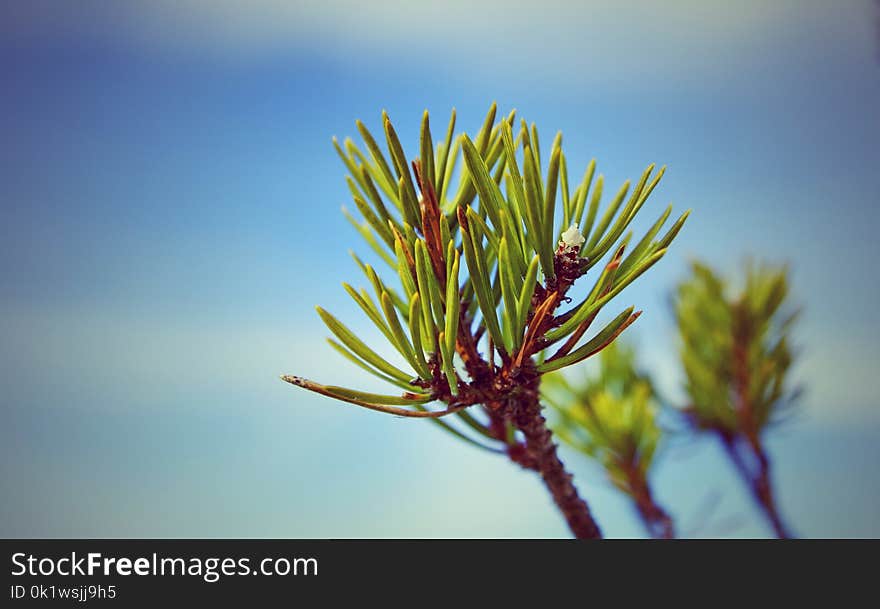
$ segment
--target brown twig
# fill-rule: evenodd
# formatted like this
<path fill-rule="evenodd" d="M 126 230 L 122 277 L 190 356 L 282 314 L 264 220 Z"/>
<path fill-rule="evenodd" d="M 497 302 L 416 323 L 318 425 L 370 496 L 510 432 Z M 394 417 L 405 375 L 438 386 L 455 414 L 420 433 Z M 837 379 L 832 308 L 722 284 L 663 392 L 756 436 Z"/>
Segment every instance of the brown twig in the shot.
<path fill-rule="evenodd" d="M 624 467 L 626 471 L 628 486 L 628 491 L 634 503 L 637 512 L 645 527 L 651 536 L 658 539 L 672 539 L 676 536 L 673 520 L 669 515 L 655 500 L 649 483 L 644 473 L 632 464 L 628 464 Z"/>
<path fill-rule="evenodd" d="M 553 442 L 551 433 L 542 414 L 537 394 L 537 382 L 534 387 L 526 387 L 520 397 L 512 406 L 514 424 L 524 435 L 526 442 L 526 449 L 534 461 L 536 467 L 570 529 L 578 539 L 594 539 L 602 537 L 602 533 L 594 519 L 587 504 L 579 495 L 573 483 L 572 475 L 567 471 L 557 454 L 556 446 Z"/>
<path fill-rule="evenodd" d="M 731 434 L 718 431 L 719 436 L 726 451 L 743 480 L 749 488 L 754 499 L 765 515 L 775 534 L 780 539 L 787 539 L 793 537 L 782 518 L 777 506 L 771 482 L 769 457 L 760 445 L 756 448 L 748 444 L 746 449 L 756 465 L 750 465 L 743 453 L 742 444 Z"/>
<path fill-rule="evenodd" d="M 525 439 L 525 451 L 529 458 L 529 463 L 540 475 L 575 536 L 580 539 L 602 538 L 601 531 L 593 518 L 587 503 L 580 497 L 572 479 L 558 456 L 552 435 L 542 414 L 538 394 L 540 378 L 530 356 L 543 348 L 543 336 L 555 323 L 553 313 L 563 301 L 566 293 L 577 278 L 583 273 L 576 255 L 560 247 L 554 259 L 556 273 L 545 289 L 538 286 L 533 302 L 537 302 L 521 347 L 514 359 L 501 369 L 502 381 L 512 381 L 515 388 L 503 405 L 505 418 L 509 418 Z"/>
<path fill-rule="evenodd" d="M 770 460 L 763 446 L 750 397 L 751 373 L 748 358 L 748 346 L 752 336 L 752 329 L 749 324 L 744 306 L 741 302 L 734 310 L 733 343 L 733 384 L 736 411 L 739 427 L 737 434 L 722 430 L 718 431 L 725 449 L 751 491 L 755 500 L 764 513 L 778 538 L 783 539 L 791 536 L 782 519 L 775 500 L 770 473 Z M 743 454 L 744 450 L 754 464 L 749 464 Z"/>
<path fill-rule="evenodd" d="M 531 319 L 522 347 L 515 358 L 506 358 L 499 368 L 485 360 L 478 351 L 479 329 L 475 334 L 465 301 L 461 307 L 456 349 L 471 379 L 471 383 L 463 384 L 456 399 L 458 403 L 483 404 L 489 418 L 488 432 L 505 445 L 508 458 L 522 467 L 539 473 L 573 534 L 578 538 L 591 539 L 603 536 L 587 504 L 579 495 L 572 478 L 559 458 L 552 434 L 542 414 L 538 391 L 540 376 L 530 356 L 540 349 L 543 336 L 555 323 L 553 313 L 565 297 L 565 293 L 581 272 L 568 260 L 559 261 L 557 276 L 550 290 L 536 285 L 536 300 L 541 301 Z M 509 424 L 522 435 L 522 440 L 508 438 Z"/>
<path fill-rule="evenodd" d="M 413 160 L 412 165 L 421 193 L 420 201 L 421 227 L 425 242 L 425 246 L 435 274 L 440 285 L 445 285 L 446 281 L 445 249 L 441 235 L 440 218 L 442 214 L 436 196 L 433 186 L 429 181 L 424 179 L 422 174 L 419 160 Z"/>
<path fill-rule="evenodd" d="M 581 323 L 557 352 L 550 359 L 561 357 L 569 353 L 586 332 L 600 311 L 596 310 Z M 606 266 L 606 271 L 609 275 L 611 280 L 607 281 L 605 286 L 601 290 L 597 298 L 603 297 L 609 293 L 613 286 L 613 273 L 619 267 L 625 247 L 625 245 L 621 245 L 610 262 Z"/>

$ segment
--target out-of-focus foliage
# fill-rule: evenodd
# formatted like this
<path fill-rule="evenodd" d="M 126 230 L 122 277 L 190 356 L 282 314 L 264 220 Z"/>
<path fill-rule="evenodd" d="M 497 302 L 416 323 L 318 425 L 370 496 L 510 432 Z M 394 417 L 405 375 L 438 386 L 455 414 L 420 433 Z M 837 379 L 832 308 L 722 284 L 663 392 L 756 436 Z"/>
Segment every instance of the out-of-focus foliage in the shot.
<path fill-rule="evenodd" d="M 788 293 L 787 269 L 748 265 L 744 287 L 734 295 L 725 281 L 704 264 L 693 263 L 691 277 L 677 287 L 675 310 L 681 341 L 681 359 L 686 377 L 686 388 L 690 401 L 683 411 L 695 427 L 715 430 L 731 436 L 741 432 L 748 436 L 756 435 L 781 415 L 798 393 L 789 388 L 787 377 L 793 358 L 789 335 L 798 311 L 786 311 L 783 305 Z"/>
<path fill-rule="evenodd" d="M 793 361 L 790 334 L 798 312 L 787 310 L 784 304 L 788 295 L 787 269 L 748 264 L 744 283 L 739 291 L 732 290 L 723 279 L 705 265 L 694 262 L 691 276 L 678 287 L 675 302 L 675 309 L 681 341 L 681 353 L 689 402 L 681 410 L 693 428 L 714 433 L 722 443 L 731 461 L 748 485 L 756 501 L 763 510 L 778 537 L 789 537 L 791 533 L 780 515 L 771 479 L 770 458 L 763 444 L 762 434 L 769 425 L 779 420 L 793 403 L 799 391 L 792 390 L 787 378 Z"/>
<path fill-rule="evenodd" d="M 554 432 L 567 444 L 602 463 L 614 485 L 630 496 L 635 496 L 642 492 L 661 437 L 661 430 L 657 421 L 658 405 L 650 379 L 635 368 L 635 350 L 616 341 L 599 354 L 597 373 L 573 382 L 560 373 L 545 376 L 542 392 L 545 402 L 551 406 L 557 414 L 552 425 Z"/>

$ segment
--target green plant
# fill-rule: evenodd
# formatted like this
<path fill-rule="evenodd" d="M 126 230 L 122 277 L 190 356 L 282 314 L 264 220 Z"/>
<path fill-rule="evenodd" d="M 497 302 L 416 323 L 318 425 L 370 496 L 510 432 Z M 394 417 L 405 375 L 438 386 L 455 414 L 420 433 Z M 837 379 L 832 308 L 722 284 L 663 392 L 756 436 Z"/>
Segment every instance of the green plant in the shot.
<path fill-rule="evenodd" d="M 789 537 L 789 532 L 779 512 L 771 481 L 770 460 L 762 439 L 768 428 L 783 416 L 799 392 L 789 387 L 788 375 L 793 359 L 790 343 L 790 332 L 799 312 L 786 311 L 783 305 L 788 294 L 787 270 L 748 265 L 743 290 L 732 296 L 725 281 L 704 264 L 693 263 L 691 276 L 678 287 L 675 302 L 675 310 L 681 342 L 681 358 L 686 376 L 686 389 L 691 402 L 681 411 L 695 430 L 711 432 L 719 438 L 733 463 L 750 488 L 755 499 L 766 515 L 778 537 Z"/>
<path fill-rule="evenodd" d="M 616 341 L 600 353 L 597 373 L 573 382 L 559 372 L 544 377 L 541 392 L 544 400 L 557 414 L 551 426 L 554 431 L 566 444 L 601 463 L 613 485 L 629 497 L 649 533 L 656 538 L 674 538 L 674 525 L 671 517 L 655 500 L 649 480 L 649 476 L 662 435 L 657 419 L 658 405 L 650 378 L 636 369 L 634 349 Z"/>
<path fill-rule="evenodd" d="M 284 381 L 352 404 L 400 416 L 428 418 L 457 437 L 482 448 L 504 454 L 523 467 L 538 472 L 576 537 L 600 537 L 600 530 L 559 458 L 538 399 L 541 375 L 582 361 L 603 349 L 639 315 L 629 306 L 588 340 L 580 343 L 605 305 L 663 256 L 688 216 L 686 212 L 662 236 L 658 237 L 672 210 L 669 206 L 625 258 L 623 253 L 633 234 L 627 229 L 665 172 L 650 164 L 632 190 L 626 181 L 600 215 L 604 179 L 599 175 L 594 181 L 595 161 L 591 161 L 575 191 L 570 190 L 567 164 L 558 133 L 543 160 L 537 128 L 522 121 L 514 133 L 514 112 L 497 122 L 494 103 L 475 138 L 454 135 L 456 119 L 454 110 L 442 141 L 434 146 L 427 111 L 422 119 L 418 157 L 410 163 L 387 115 L 382 113 L 387 155 L 360 121 L 356 124 L 366 146 L 366 154 L 350 140 L 333 144 L 350 174 L 346 181 L 363 220 L 346 215 L 377 255 L 390 268 L 394 280 L 383 279 L 373 267 L 354 256 L 372 291 L 342 285 L 405 363 L 403 368 L 386 360 L 320 306 L 317 311 L 335 337 L 329 344 L 348 360 L 403 391 L 394 395 L 377 395 L 284 375 Z M 557 310 L 571 300 L 570 289 L 610 252 L 610 258 L 588 292 L 563 313 Z M 459 155 L 464 161 L 456 189 L 451 188 Z M 428 409 L 430 402 L 442 402 L 446 408 Z"/>

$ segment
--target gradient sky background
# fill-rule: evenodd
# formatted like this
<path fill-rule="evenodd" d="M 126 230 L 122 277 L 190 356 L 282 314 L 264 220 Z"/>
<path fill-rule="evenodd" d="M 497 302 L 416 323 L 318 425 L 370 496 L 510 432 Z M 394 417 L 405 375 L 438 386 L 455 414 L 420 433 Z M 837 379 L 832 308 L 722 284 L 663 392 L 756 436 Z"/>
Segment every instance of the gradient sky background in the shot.
<path fill-rule="evenodd" d="M 566 529 L 534 475 L 455 441 L 424 422 L 391 418 L 312 396 L 278 381 L 278 373 L 292 372 L 331 383 L 377 387 L 333 353 L 312 305 L 320 303 L 354 325 L 362 320 L 338 284 L 360 278 L 346 251 L 366 249 L 338 211 L 349 195 L 329 138 L 354 134 L 356 117 L 376 129 L 384 107 L 412 152 L 424 107 L 441 126 L 455 105 L 461 127 L 474 133 L 492 100 L 538 124 L 547 139 L 562 129 L 572 174 L 594 155 L 610 186 L 637 176 L 650 161 L 670 167 L 642 220 L 642 227 L 669 202 L 695 213 L 663 262 L 617 300 L 646 310 L 629 334 L 668 393 L 681 396 L 668 294 L 696 255 L 729 272 L 748 255 L 793 266 L 794 299 L 806 308 L 797 336 L 803 354 L 794 374 L 808 389 L 799 416 L 771 437 L 781 505 L 797 534 L 808 536 L 880 536 L 880 396 L 877 258 L 880 118 L 880 49 L 877 6 L 866 1 L 602 3 L 517 2 L 194 2 L 5 2 L 0 15 L 0 459 L 0 536 L 242 536 L 301 537 L 566 536 Z M 664 453 L 655 481 L 658 496 L 674 514 L 684 535 L 762 536 L 769 533 L 711 441 L 679 442 Z M 564 452 L 607 535 L 641 536 L 639 524 L 596 467 Z"/>

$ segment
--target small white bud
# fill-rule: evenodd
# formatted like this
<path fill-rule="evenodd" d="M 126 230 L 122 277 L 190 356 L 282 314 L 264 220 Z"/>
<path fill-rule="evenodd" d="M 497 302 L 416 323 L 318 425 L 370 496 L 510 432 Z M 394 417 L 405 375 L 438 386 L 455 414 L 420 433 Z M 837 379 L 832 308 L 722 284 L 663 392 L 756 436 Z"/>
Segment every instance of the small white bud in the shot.
<path fill-rule="evenodd" d="M 566 231 L 562 233 L 561 238 L 560 245 L 570 248 L 579 248 L 585 242 L 585 238 L 583 236 L 578 230 L 576 225 L 573 222 L 570 227 Z"/>

